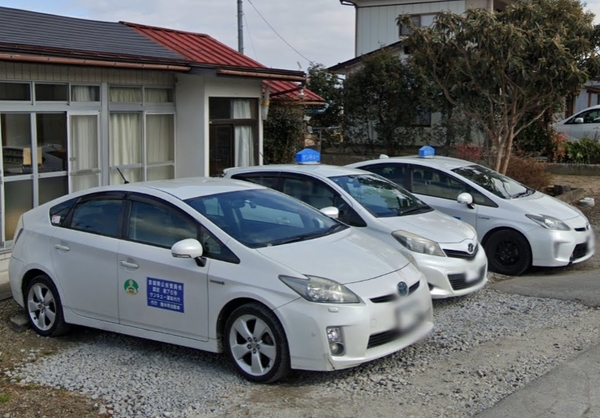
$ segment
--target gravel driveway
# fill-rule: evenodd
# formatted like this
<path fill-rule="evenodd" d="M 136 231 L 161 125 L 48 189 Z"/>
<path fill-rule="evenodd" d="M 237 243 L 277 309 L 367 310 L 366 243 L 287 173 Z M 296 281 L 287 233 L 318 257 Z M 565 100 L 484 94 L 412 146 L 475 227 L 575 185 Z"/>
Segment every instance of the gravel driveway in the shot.
<path fill-rule="evenodd" d="M 481 411 L 549 370 L 558 363 L 599 341 L 600 311 L 575 303 L 502 294 L 489 289 L 461 299 L 435 302 L 435 328 L 433 334 L 423 342 L 391 356 L 351 370 L 332 373 L 296 372 L 282 384 L 266 386 L 249 384 L 238 376 L 223 356 L 107 333 L 92 334 L 87 340 L 51 356 L 28 363 L 9 373 L 11 378 L 24 384 L 38 383 L 77 392 L 95 400 L 101 412 L 123 417 L 140 416 L 202 417 L 207 416 L 307 416 L 350 417 L 360 413 L 411 416 L 467 416 Z"/>

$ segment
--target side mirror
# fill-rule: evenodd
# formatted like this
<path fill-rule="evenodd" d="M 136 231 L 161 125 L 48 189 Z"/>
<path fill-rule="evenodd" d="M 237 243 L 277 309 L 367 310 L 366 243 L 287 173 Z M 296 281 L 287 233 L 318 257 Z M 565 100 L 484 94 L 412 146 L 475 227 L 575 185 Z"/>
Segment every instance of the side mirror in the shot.
<path fill-rule="evenodd" d="M 320 208 L 320 212 L 327 216 L 331 218 L 336 219 L 339 217 L 339 209 L 333 206 L 329 206 L 321 209 Z"/>
<path fill-rule="evenodd" d="M 577 124 L 582 124 L 584 123 L 584 119 L 581 117 L 577 117 L 576 119 L 575 117 L 574 123 Z"/>
<path fill-rule="evenodd" d="M 466 205 L 470 208 L 472 209 L 474 207 L 473 202 L 473 198 L 471 194 L 466 192 L 465 192 L 458 194 L 457 201 L 458 203 Z"/>
<path fill-rule="evenodd" d="M 203 248 L 201 244 L 198 240 L 194 239 L 185 239 L 175 243 L 171 248 L 171 252 L 173 257 L 178 258 L 190 258 L 195 259 L 198 265 L 202 267 L 206 264 L 206 260 L 202 257 L 203 253 Z"/>

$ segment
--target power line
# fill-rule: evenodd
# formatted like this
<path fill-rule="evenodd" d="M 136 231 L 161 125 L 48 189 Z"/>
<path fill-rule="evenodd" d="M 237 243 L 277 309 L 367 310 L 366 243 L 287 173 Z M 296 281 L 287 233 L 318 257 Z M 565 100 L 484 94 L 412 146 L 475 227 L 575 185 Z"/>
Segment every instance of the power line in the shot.
<path fill-rule="evenodd" d="M 249 26 L 245 15 L 244 13 L 243 17 L 248 33 L 250 40 L 251 45 L 254 53 L 254 57 L 258 62 L 259 60 L 256 51 L 253 41 L 250 31 Z"/>
<path fill-rule="evenodd" d="M 251 0 L 248 0 L 249 3 L 263 20 L 283 42 L 304 59 L 311 64 L 313 64 L 313 61 L 309 59 L 302 54 L 288 42 L 278 33 L 275 29 L 258 10 Z"/>

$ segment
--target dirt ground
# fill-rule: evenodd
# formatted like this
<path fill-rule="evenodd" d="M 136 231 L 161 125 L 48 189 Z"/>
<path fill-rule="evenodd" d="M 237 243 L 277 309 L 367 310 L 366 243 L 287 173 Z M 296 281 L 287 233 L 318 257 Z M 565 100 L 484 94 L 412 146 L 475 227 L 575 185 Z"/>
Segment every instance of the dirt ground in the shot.
<path fill-rule="evenodd" d="M 32 362 L 49 355 L 81 340 L 93 338 L 99 331 L 84 329 L 76 329 L 67 336 L 59 338 L 41 338 L 30 329 L 19 334 L 11 329 L 9 319 L 21 311 L 13 300 L 0 301 L 0 418 L 49 418 L 56 417 L 73 418 L 99 416 L 97 404 L 91 399 L 63 390 L 44 387 L 12 381 L 5 373 L 17 365 L 26 362 Z M 593 208 L 580 207 L 596 231 L 596 239 L 598 243 L 600 228 L 600 177 L 556 175 L 553 178 L 553 184 L 570 186 L 574 188 L 582 188 L 589 192 L 585 195 L 595 198 L 596 204 Z M 591 260 L 559 269 L 533 269 L 530 274 L 553 274 L 571 271 L 592 270 L 600 268 L 600 257 L 597 253 Z M 501 280 L 504 278 L 495 276 L 492 280 Z"/>

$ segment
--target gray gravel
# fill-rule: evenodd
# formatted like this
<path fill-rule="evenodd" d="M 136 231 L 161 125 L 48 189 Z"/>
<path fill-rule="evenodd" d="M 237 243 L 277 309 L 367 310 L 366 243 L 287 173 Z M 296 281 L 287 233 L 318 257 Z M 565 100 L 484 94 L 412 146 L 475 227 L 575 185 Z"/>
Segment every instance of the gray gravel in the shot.
<path fill-rule="evenodd" d="M 29 362 L 9 374 L 17 382 L 42 384 L 77 392 L 97 400 L 100 412 L 122 417 L 152 417 L 251 416 L 258 413 L 268 416 L 294 416 L 301 412 L 306 416 L 355 416 L 358 412 L 387 414 L 400 409 L 406 415 L 466 416 L 481 411 L 599 340 L 600 311 L 572 302 L 508 295 L 485 289 L 476 294 L 455 300 L 434 301 L 435 329 L 429 338 L 392 356 L 349 370 L 331 373 L 296 372 L 284 382 L 276 385 L 253 385 L 240 378 L 224 356 L 108 333 L 94 333 L 88 341 L 49 357 L 40 357 L 31 352 Z"/>

